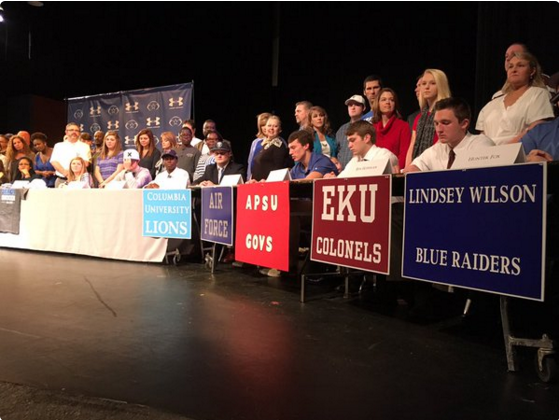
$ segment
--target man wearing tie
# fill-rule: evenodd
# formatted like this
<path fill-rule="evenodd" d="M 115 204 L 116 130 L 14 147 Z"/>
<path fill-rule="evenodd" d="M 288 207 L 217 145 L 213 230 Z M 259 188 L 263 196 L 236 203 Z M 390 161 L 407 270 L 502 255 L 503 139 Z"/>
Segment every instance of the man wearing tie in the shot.
<path fill-rule="evenodd" d="M 493 146 L 495 145 L 491 139 L 484 135 L 473 135 L 467 132 L 471 118 L 471 113 L 469 105 L 463 99 L 450 97 L 436 102 L 434 109 L 435 114 L 434 118 L 435 130 L 438 136 L 439 141 L 435 144 L 427 149 L 410 164 L 403 172 L 410 172 L 440 170 L 451 169 L 456 156 L 460 154 L 461 151 Z"/>
<path fill-rule="evenodd" d="M 195 181 L 195 184 L 202 186 L 220 185 L 222 178 L 226 175 L 231 175 L 240 174 L 244 181 L 246 178 L 246 170 L 243 164 L 236 163 L 231 161 L 232 157 L 232 153 L 231 148 L 228 142 L 222 141 L 224 142 L 217 142 L 211 150 L 215 158 L 215 163 L 206 166 L 205 171 L 202 177 Z"/>

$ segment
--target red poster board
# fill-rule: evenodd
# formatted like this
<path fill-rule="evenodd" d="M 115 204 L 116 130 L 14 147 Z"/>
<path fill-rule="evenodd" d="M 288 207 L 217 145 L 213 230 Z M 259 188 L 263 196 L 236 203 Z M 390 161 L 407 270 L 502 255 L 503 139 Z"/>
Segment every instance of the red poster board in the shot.
<path fill-rule="evenodd" d="M 283 182 L 259 183 L 239 185 L 237 189 L 237 216 L 235 248 L 235 260 L 265 267 L 274 268 L 284 271 L 289 271 L 289 212 L 290 208 L 289 187 L 289 181 Z"/>
<path fill-rule="evenodd" d="M 386 176 L 328 179 L 315 181 L 313 193 L 313 218 L 311 259 L 317 261 L 389 275 L 390 249 L 391 202 L 391 175 Z"/>

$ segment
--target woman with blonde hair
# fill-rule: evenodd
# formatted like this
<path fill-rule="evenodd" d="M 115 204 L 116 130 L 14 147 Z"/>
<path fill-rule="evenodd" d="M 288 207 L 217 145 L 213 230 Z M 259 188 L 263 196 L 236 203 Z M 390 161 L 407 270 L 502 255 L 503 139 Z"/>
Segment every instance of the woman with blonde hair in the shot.
<path fill-rule="evenodd" d="M 256 156 L 260 151 L 262 147 L 262 143 L 266 137 L 264 130 L 268 120 L 272 115 L 271 113 L 265 112 L 260 114 L 256 116 L 257 122 L 257 130 L 256 137 L 253 141 L 250 150 L 248 159 L 247 172 L 247 179 L 251 179 L 252 169 L 254 164 L 254 160 Z"/>
<path fill-rule="evenodd" d="M 104 137 L 103 144 L 95 166 L 94 175 L 98 182 L 98 187 L 103 188 L 116 177 L 123 168 L 123 154 L 121 141 L 117 131 L 108 131 Z"/>
<path fill-rule="evenodd" d="M 69 183 L 74 182 L 83 182 L 83 188 L 86 189 L 91 188 L 92 182 L 91 178 L 87 170 L 87 166 L 83 158 L 79 157 L 75 157 L 70 161 L 69 166 L 68 176 L 66 182 L 59 185 L 59 187 L 67 187 Z"/>
<path fill-rule="evenodd" d="M 420 113 L 414 122 L 410 144 L 406 158 L 406 167 L 410 165 L 413 159 L 418 156 L 425 150 L 430 147 L 438 141 L 433 120 L 434 116 L 433 108 L 437 101 L 451 97 L 451 93 L 447 76 L 443 71 L 436 69 L 426 69 L 421 76 L 421 83 L 419 97 Z"/>
<path fill-rule="evenodd" d="M 162 150 L 161 155 L 162 156 L 171 150 L 177 148 L 177 139 L 174 133 L 169 131 L 161 133 L 161 146 Z M 156 171 L 155 169 L 156 174 L 158 174 L 164 170 L 163 159 L 161 158 L 155 164 Z M 189 137 L 192 138 L 192 136 Z"/>
<path fill-rule="evenodd" d="M 268 118 L 264 131 L 266 137 L 262 143 L 262 147 L 254 159 L 254 164 L 252 170 L 252 176 L 251 180 L 256 181 L 261 181 L 266 179 L 271 171 L 291 167 L 293 163 L 291 159 L 284 139 L 280 138 L 281 128 L 281 121 L 279 117 L 274 115 Z"/>
<path fill-rule="evenodd" d="M 550 102 L 550 94 L 546 88 L 542 78 L 540 66 L 535 56 L 527 52 L 514 52 L 513 57 L 507 62 L 507 79 L 501 91 L 502 95 L 496 97 L 483 107 L 478 117 L 476 128 L 494 141 L 497 145 L 518 142 L 526 132 L 545 120 L 554 117 L 553 108 Z"/>
<path fill-rule="evenodd" d="M 34 161 L 35 155 L 31 150 L 29 146 L 21 136 L 15 135 L 9 138 L 6 154 L 6 159 L 8 163 L 6 170 L 9 174 L 9 179 L 13 180 L 18 170 L 19 159 L 26 157 Z"/>

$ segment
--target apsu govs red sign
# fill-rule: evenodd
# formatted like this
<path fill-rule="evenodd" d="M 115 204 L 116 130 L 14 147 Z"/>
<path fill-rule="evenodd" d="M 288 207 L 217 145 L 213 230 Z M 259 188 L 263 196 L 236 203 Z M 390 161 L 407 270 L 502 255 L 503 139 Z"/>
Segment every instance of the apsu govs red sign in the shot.
<path fill-rule="evenodd" d="M 391 176 L 380 176 L 339 179 L 315 180 L 313 198 L 313 218 L 311 260 L 385 274 L 389 274 L 390 258 L 391 189 Z"/>
<path fill-rule="evenodd" d="M 235 243 L 235 254 L 236 260 L 261 266 L 287 271 L 289 270 L 289 211 L 290 207 L 289 188 L 289 182 L 270 182 L 239 185 L 237 189 L 237 222 L 236 227 L 237 231 Z"/>

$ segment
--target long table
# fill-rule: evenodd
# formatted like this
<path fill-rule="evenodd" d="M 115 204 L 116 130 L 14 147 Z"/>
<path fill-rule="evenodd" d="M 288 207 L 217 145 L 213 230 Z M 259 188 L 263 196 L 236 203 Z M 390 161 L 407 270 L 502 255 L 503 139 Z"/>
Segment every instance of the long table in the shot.
<path fill-rule="evenodd" d="M 167 238 L 142 237 L 142 190 L 105 190 L 89 189 L 83 190 L 49 189 L 47 190 L 29 190 L 21 204 L 20 231 L 19 235 L 0 233 L 0 247 L 67 253 L 138 262 L 162 262 L 167 249 Z"/>

